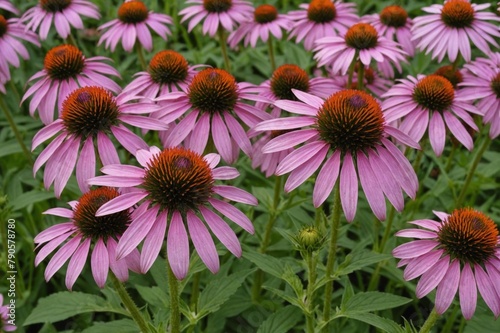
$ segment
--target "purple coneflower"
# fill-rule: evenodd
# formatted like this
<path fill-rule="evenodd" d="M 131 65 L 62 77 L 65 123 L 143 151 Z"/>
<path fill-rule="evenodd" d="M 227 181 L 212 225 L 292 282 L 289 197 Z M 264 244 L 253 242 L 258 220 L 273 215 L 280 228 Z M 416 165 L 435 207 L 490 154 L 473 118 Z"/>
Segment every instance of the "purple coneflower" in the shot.
<path fill-rule="evenodd" d="M 158 98 L 157 101 L 166 101 L 161 104 L 162 109 L 159 118 L 167 124 L 185 115 L 175 127 L 168 134 L 163 143 L 167 147 L 177 146 L 185 139 L 184 146 L 200 154 L 203 153 L 209 139 L 210 134 L 216 149 L 223 159 L 230 164 L 237 160 L 240 148 L 247 156 L 251 155 L 251 145 L 244 128 L 237 119 L 250 127 L 269 117 L 267 113 L 242 101 L 247 100 L 269 102 L 267 98 L 253 94 L 255 87 L 248 83 L 237 83 L 234 77 L 225 70 L 208 68 L 197 73 L 190 84 L 187 92 L 180 91 L 167 94 Z"/>
<path fill-rule="evenodd" d="M 376 29 L 371 25 L 367 23 L 357 23 L 349 28 L 346 33 L 341 36 L 335 37 L 327 37 L 319 39 L 316 43 L 315 54 L 314 58 L 318 61 L 318 66 L 331 66 L 331 71 L 336 74 L 346 74 L 351 63 L 358 58 L 361 63 L 366 66 L 370 65 L 372 58 L 379 63 L 383 63 L 388 60 L 393 63 L 397 69 L 401 72 L 401 62 L 406 62 L 405 57 L 406 53 L 399 48 L 396 42 L 379 35 Z"/>
<path fill-rule="evenodd" d="M 12 18 L 7 20 L 4 16 L 0 14 L 0 50 L 3 50 L 0 54 L 0 85 L 5 83 L 10 80 L 9 64 L 17 68 L 20 66 L 19 56 L 25 60 L 29 60 L 29 54 L 27 48 L 19 41 L 26 41 L 40 47 L 40 44 L 37 37 L 33 32 L 25 32 L 25 26 L 16 18 Z"/>
<path fill-rule="evenodd" d="M 332 79 L 319 77 L 310 79 L 306 71 L 296 65 L 290 64 L 286 64 L 277 68 L 273 73 L 271 79 L 264 82 L 259 86 L 259 95 L 268 99 L 273 103 L 278 100 L 288 100 L 299 101 L 291 89 L 294 89 L 309 93 L 322 98 L 326 98 L 333 93 L 342 89 Z M 285 156 L 292 152 L 292 148 L 274 153 L 263 153 L 261 149 L 265 145 L 272 139 L 286 132 L 282 131 L 265 131 L 261 138 L 257 140 L 253 146 L 252 163 L 253 168 L 260 166 L 261 171 L 268 177 L 274 174 L 277 166 Z M 271 118 L 279 118 L 281 115 L 281 109 L 273 105 L 271 113 Z M 265 111 L 270 103 L 257 102 L 255 106 Z M 251 136 L 261 134 L 257 132 L 251 131 Z"/>
<path fill-rule="evenodd" d="M 386 121 L 391 122 L 404 117 L 399 128 L 406 133 L 415 141 L 420 141 L 428 128 L 430 143 L 436 155 L 440 156 L 444 150 L 446 134 L 445 124 L 458 141 L 462 143 L 470 151 L 473 147 L 473 139 L 461 122 L 461 120 L 477 132 L 478 129 L 473 119 L 469 113 L 480 114 L 482 113 L 469 102 L 460 101 L 457 97 L 461 95 L 460 90 L 455 91 L 451 82 L 441 75 L 432 74 L 427 76 L 420 75 L 416 78 L 409 76 L 405 79 L 401 79 L 399 83 L 395 85 L 383 96 L 385 99 L 382 104 L 385 115 Z"/>
<path fill-rule="evenodd" d="M 181 23 L 185 21 L 190 20 L 188 27 L 188 33 L 200 22 L 204 19 L 202 31 L 205 36 L 208 33 L 210 37 L 214 37 L 218 30 L 218 29 L 223 28 L 227 31 L 232 32 L 234 27 L 242 22 L 246 21 L 252 16 L 253 8 L 249 2 L 241 0 L 187 0 L 186 4 L 195 4 L 180 11 L 179 15 L 183 16 Z"/>
<path fill-rule="evenodd" d="M 149 28 L 155 31 L 162 39 L 166 40 L 168 35 L 172 34 L 167 25 L 173 23 L 172 18 L 168 15 L 156 13 L 149 11 L 145 4 L 141 1 L 137 0 L 126 0 L 118 10 L 118 18 L 99 26 L 98 30 L 106 30 L 99 39 L 98 45 L 105 43 L 105 47 L 113 51 L 121 39 L 124 50 L 128 52 L 132 51 L 137 39 L 144 49 L 151 51 L 153 47 L 153 43 L 151 34 Z"/>
<path fill-rule="evenodd" d="M 9 323 L 9 310 L 8 305 L 10 304 L 3 305 L 3 296 L 4 295 L 0 294 L 0 330 L 7 332 L 12 332 L 16 330 L 17 328 L 16 326 Z"/>
<path fill-rule="evenodd" d="M 84 27 L 80 16 L 91 17 L 89 18 L 100 19 L 100 15 L 97 6 L 91 2 L 86 0 L 40 0 L 38 5 L 27 10 L 21 17 L 21 21 L 26 22 L 26 28 L 36 32 L 39 28 L 39 35 L 41 40 L 46 40 L 53 20 L 57 32 L 61 38 L 66 39 L 70 34 L 72 26 L 77 29 L 83 29 Z"/>
<path fill-rule="evenodd" d="M 142 103 L 126 104 L 127 101 L 136 99 L 139 97 L 122 94 L 115 98 L 111 93 L 102 87 L 91 86 L 77 89 L 70 93 L 63 103 L 61 117 L 41 130 L 33 137 L 32 151 L 43 142 L 56 135 L 55 139 L 41 152 L 34 164 L 34 174 L 45 162 L 44 183 L 47 190 L 54 182 L 55 197 L 59 197 L 76 165 L 76 178 L 81 191 L 86 192 L 90 188 L 85 180 L 95 176 L 96 160 L 96 155 L 94 147 L 95 142 L 102 165 L 115 164 L 119 163 L 118 154 L 108 135 L 114 136 L 119 143 L 132 154 L 136 153 L 138 149 L 143 149 L 148 147 L 144 141 L 123 125 L 124 123 L 144 129 L 159 130 L 165 130 L 166 126 L 154 119 L 137 115 L 157 111 L 156 105 L 149 103 Z"/>
<path fill-rule="evenodd" d="M 33 116 L 38 108 L 41 121 L 46 125 L 54 121 L 54 112 L 56 118 L 60 115 L 62 104 L 69 93 L 75 90 L 79 87 L 96 85 L 101 86 L 115 93 L 119 93 L 121 89 L 119 85 L 103 74 L 120 77 L 118 71 L 111 66 L 102 61 L 111 59 L 100 56 L 89 58 L 87 59 L 79 49 L 72 45 L 61 45 L 51 49 L 46 55 L 44 61 L 44 68 L 32 76 L 27 82 L 38 80 L 26 92 L 22 99 L 21 103 L 31 96 L 32 96 L 29 107 L 30 114 Z"/>
<path fill-rule="evenodd" d="M 359 90 L 341 90 L 324 100 L 313 95 L 293 90 L 300 102 L 284 100 L 275 102 L 276 106 L 302 116 L 268 120 L 257 125 L 254 130 L 261 131 L 284 130 L 290 131 L 273 139 L 263 147 L 263 153 L 271 153 L 285 150 L 306 142 L 303 146 L 295 150 L 282 160 L 276 171 L 276 176 L 291 172 L 285 185 L 285 191 L 290 192 L 308 179 L 316 170 L 320 168 L 313 191 L 313 205 L 318 208 L 329 196 L 337 180 L 339 181 L 341 202 L 347 221 L 352 221 L 355 216 L 358 198 L 358 175 L 369 204 L 377 218 L 384 221 L 386 214 L 385 196 L 399 212 L 404 208 L 402 189 L 411 197 L 415 197 L 418 186 L 418 180 L 410 164 L 398 148 L 388 139 L 389 134 L 406 145 L 418 148 L 417 144 L 403 133 L 385 123 L 384 116 L 379 104 L 371 95 Z M 326 162 L 320 167 L 326 158 Z"/>
<path fill-rule="evenodd" d="M 288 13 L 288 17 L 294 22 L 289 35 L 290 39 L 296 36 L 296 42 L 299 43 L 304 39 L 304 48 L 309 51 L 313 49 L 317 40 L 323 37 L 334 36 L 338 34 L 344 34 L 350 26 L 358 22 L 359 18 L 355 12 L 355 3 L 343 3 L 339 1 L 323 0 L 313 0 L 308 4 L 302 4 L 298 6 L 303 10 L 292 11 Z"/>
<path fill-rule="evenodd" d="M 229 35 L 228 40 L 230 47 L 234 48 L 240 41 L 244 39 L 244 45 L 248 47 L 249 43 L 252 47 L 255 47 L 259 38 L 264 42 L 267 42 L 271 34 L 279 41 L 282 37 L 282 29 L 288 31 L 291 25 L 290 19 L 284 15 L 280 15 L 275 7 L 271 5 L 265 4 L 256 8 L 253 16 L 253 20 L 244 22 L 233 32 Z"/>
<path fill-rule="evenodd" d="M 177 52 L 170 50 L 165 50 L 159 52 L 154 55 L 149 64 L 147 71 L 137 73 L 135 79 L 124 88 L 123 93 L 134 95 L 138 95 L 153 99 L 154 98 L 175 91 L 182 91 L 187 92 L 190 83 L 197 72 L 196 69 L 204 65 L 190 66 L 184 57 Z"/>
<path fill-rule="evenodd" d="M 391 5 L 386 7 L 378 14 L 368 15 L 362 18 L 369 23 L 377 30 L 379 34 L 387 38 L 387 39 L 396 41 L 409 56 L 413 57 L 415 52 L 415 43 L 411 40 L 412 36 L 411 29 L 413 23 L 412 19 L 408 17 L 406 10 L 400 6 L 396 5 Z"/>
<path fill-rule="evenodd" d="M 477 108 L 484 113 L 483 122 L 491 124 L 489 136 L 493 139 L 500 134 L 500 53 L 491 53 L 489 58 L 478 58 L 473 62 L 464 66 L 468 70 L 465 73 L 463 82 L 459 84 L 463 93 L 460 98 L 466 100 L 471 101 L 478 100 Z"/>
<path fill-rule="evenodd" d="M 431 14 L 418 17 L 414 19 L 414 25 L 412 29 L 413 35 L 413 39 L 418 42 L 417 47 L 422 50 L 426 50 L 426 54 L 432 52 L 432 59 L 437 58 L 440 63 L 447 54 L 450 61 L 455 61 L 459 52 L 467 63 L 471 60 L 471 42 L 484 53 L 488 54 L 490 50 L 488 43 L 498 48 L 499 46 L 495 39 L 500 37 L 500 31 L 496 25 L 486 21 L 500 21 L 499 17 L 492 13 L 481 11 L 491 6 L 488 4 L 472 4 L 467 0 L 449 0 L 443 4 L 435 4 L 428 7 L 422 8 L 422 10 Z"/>
<path fill-rule="evenodd" d="M 416 296 L 421 299 L 436 288 L 435 309 L 438 314 L 443 314 L 449 307 L 458 291 L 462 313 L 465 319 L 471 319 L 476 309 L 477 293 L 477 288 L 484 300 L 497 318 L 500 314 L 500 242 L 499 233 L 494 221 L 484 214 L 470 208 L 461 208 L 453 211 L 451 215 L 440 212 L 434 212 L 439 218 L 441 222 L 426 219 L 409 222 L 426 229 L 413 228 L 397 232 L 396 236 L 420 239 L 399 246 L 393 250 L 393 255 L 401 260 L 397 266 L 406 266 L 404 273 L 404 280 L 410 280 L 421 276 L 416 288 Z"/>
<path fill-rule="evenodd" d="M 100 288 L 104 288 L 108 274 L 110 268 L 116 276 L 122 282 L 128 279 L 128 269 L 139 272 L 139 254 L 137 250 L 119 260 L 116 259 L 116 251 L 117 243 L 135 215 L 128 209 L 104 216 L 95 217 L 96 212 L 102 205 L 121 195 L 116 189 L 102 187 L 92 190 L 82 195 L 81 199 L 69 203 L 72 209 L 60 208 L 52 208 L 43 213 L 66 218 L 70 221 L 52 226 L 37 235 L 33 240 L 39 249 L 35 262 L 36 267 L 63 242 L 67 241 L 54 255 L 47 266 L 45 272 L 46 282 L 69 260 L 66 276 L 66 286 L 70 291 L 83 268 L 91 251 L 91 269 L 95 282 Z"/>
<path fill-rule="evenodd" d="M 0 0 L 0 9 L 2 9 L 6 11 L 8 11 L 15 14 L 15 15 L 19 15 L 19 10 L 8 0 Z M 0 303 L 1 305 L 1 301 Z"/>
<path fill-rule="evenodd" d="M 122 258 L 132 251 L 144 240 L 140 261 L 141 271 L 147 272 L 158 255 L 167 232 L 167 255 L 172 271 L 178 279 L 182 279 L 187 275 L 189 264 L 189 244 L 186 226 L 197 253 L 212 273 L 216 273 L 219 268 L 219 258 L 212 238 L 204 221 L 215 236 L 237 257 L 241 257 L 241 246 L 234 231 L 213 209 L 234 222 L 250 233 L 254 232 L 252 224 L 246 216 L 231 204 L 227 203 L 225 199 L 256 206 L 257 201 L 252 195 L 245 191 L 232 186 L 214 184 L 215 180 L 235 179 L 239 174 L 237 170 L 231 167 L 216 167 L 220 159 L 218 154 L 209 154 L 204 157 L 188 149 L 176 147 L 161 151 L 154 146 L 148 150 L 139 150 L 136 157 L 143 168 L 126 165 L 111 165 L 103 167 L 101 171 L 106 175 L 90 179 L 89 184 L 133 188 L 137 191 L 122 195 L 102 206 L 97 212 L 96 216 L 106 216 L 129 208 L 143 200 L 137 209 L 144 213 L 135 216 L 118 244 L 117 257 Z M 217 195 L 224 199 L 217 199 Z"/>

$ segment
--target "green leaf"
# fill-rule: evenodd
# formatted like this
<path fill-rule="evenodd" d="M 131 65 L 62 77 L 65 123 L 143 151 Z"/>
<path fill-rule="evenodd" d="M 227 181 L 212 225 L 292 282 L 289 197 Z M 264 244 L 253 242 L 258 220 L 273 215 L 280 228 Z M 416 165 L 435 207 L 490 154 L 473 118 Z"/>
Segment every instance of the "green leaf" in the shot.
<path fill-rule="evenodd" d="M 280 260 L 274 257 L 256 252 L 252 251 L 245 250 L 243 257 L 249 260 L 253 263 L 260 269 L 265 272 L 274 276 L 281 279 L 285 271 L 285 264 Z"/>
<path fill-rule="evenodd" d="M 221 305 L 229 299 L 243 283 L 246 277 L 256 269 L 250 269 L 248 270 L 244 270 L 222 278 L 215 279 L 209 283 L 201 293 L 198 304 L 199 313 L 198 314 L 198 319 L 200 319 L 204 316 L 219 309 Z"/>
<path fill-rule="evenodd" d="M 378 316 L 374 314 L 368 313 L 351 313 L 346 317 L 353 319 L 363 322 L 380 329 L 384 332 L 389 333 L 403 333 L 406 331 L 402 327 L 395 322 L 389 319 Z"/>
<path fill-rule="evenodd" d="M 83 330 L 82 333 L 108 333 L 112 332 L 129 333 L 138 333 L 139 329 L 133 320 L 127 319 L 118 320 L 109 322 L 94 322 L 94 325 Z"/>
<path fill-rule="evenodd" d="M 156 286 L 152 287 L 148 287 L 137 285 L 136 284 L 136 288 L 142 298 L 149 304 L 160 308 L 164 308 L 168 307 L 168 295 L 160 288 Z"/>
<path fill-rule="evenodd" d="M 346 303 L 343 308 L 344 312 L 350 315 L 354 313 L 363 313 L 388 309 L 400 306 L 406 304 L 411 301 L 411 299 L 387 293 L 375 291 L 376 292 L 365 292 L 359 293 L 351 297 Z"/>
<path fill-rule="evenodd" d="M 297 308 L 293 306 L 289 305 L 279 310 L 267 318 L 258 329 L 257 333 L 285 333 L 292 329 L 301 319 L 301 311 Z"/>
<path fill-rule="evenodd" d="M 359 269 L 361 269 L 384 260 L 392 258 L 392 256 L 388 254 L 384 254 L 367 251 L 361 251 L 363 252 L 358 252 L 352 255 L 351 254 L 347 255 L 343 263 L 340 264 L 336 272 L 334 272 L 334 275 L 339 276 L 346 275 L 351 273 Z"/>
<path fill-rule="evenodd" d="M 24 325 L 28 325 L 38 323 L 51 323 L 63 320 L 79 314 L 91 312 L 112 312 L 127 315 L 127 314 L 122 308 L 116 308 L 112 306 L 102 298 L 95 295 L 92 295 L 79 292 L 70 292 L 67 291 L 54 294 L 39 300 L 38 304 L 26 320 Z"/>
<path fill-rule="evenodd" d="M 32 190 L 21 195 L 15 199 L 11 201 L 12 205 L 14 211 L 22 209 L 26 207 L 31 204 L 49 199 L 55 198 L 54 193 L 52 192 L 42 192 L 38 190 Z"/>
<path fill-rule="evenodd" d="M 288 294 L 282 290 L 267 286 L 264 286 L 264 289 L 268 290 L 272 292 L 277 296 L 301 309 L 305 312 L 307 310 L 304 303 L 296 297 L 292 295 Z"/>

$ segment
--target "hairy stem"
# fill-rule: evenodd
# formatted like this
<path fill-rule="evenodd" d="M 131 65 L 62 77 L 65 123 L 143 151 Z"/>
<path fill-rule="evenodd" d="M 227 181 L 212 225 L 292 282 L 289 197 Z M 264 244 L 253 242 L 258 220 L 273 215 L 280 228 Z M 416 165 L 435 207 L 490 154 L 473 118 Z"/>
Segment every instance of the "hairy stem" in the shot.
<path fill-rule="evenodd" d="M 178 281 L 173 272 L 167 259 L 167 268 L 169 289 L 170 303 L 170 333 L 180 333 L 180 317 L 179 294 L 179 285 Z"/>
<path fill-rule="evenodd" d="M 3 99 L 3 96 L 0 95 L 0 107 L 3 111 L 6 118 L 11 128 L 14 133 L 16 139 L 21 147 L 22 150 L 28 161 L 32 166 L 33 164 L 33 160 L 30 152 L 26 146 L 23 141 L 23 139 L 18 129 L 10 111 L 8 107 Z"/>
<path fill-rule="evenodd" d="M 231 68 L 230 64 L 230 60 L 228 55 L 227 44 L 225 33 L 223 28 L 219 28 L 218 31 L 219 41 L 224 60 L 224 67 L 229 73 Z"/>

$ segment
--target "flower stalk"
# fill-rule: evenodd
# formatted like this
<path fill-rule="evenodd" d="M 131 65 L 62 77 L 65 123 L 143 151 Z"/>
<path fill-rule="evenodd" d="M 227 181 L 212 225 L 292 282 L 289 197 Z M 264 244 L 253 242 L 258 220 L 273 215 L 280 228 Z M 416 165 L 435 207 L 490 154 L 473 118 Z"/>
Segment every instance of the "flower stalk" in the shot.
<path fill-rule="evenodd" d="M 180 333 L 180 319 L 181 313 L 180 315 L 179 296 L 179 285 L 178 281 L 175 276 L 167 259 L 168 284 L 169 284 L 170 308 L 170 333 Z"/>
<path fill-rule="evenodd" d="M 223 28 L 219 28 L 218 31 L 219 41 L 221 48 L 222 53 L 224 60 L 224 66 L 225 68 L 229 73 L 231 68 L 230 61 L 228 54 L 226 36 L 224 31 Z"/>

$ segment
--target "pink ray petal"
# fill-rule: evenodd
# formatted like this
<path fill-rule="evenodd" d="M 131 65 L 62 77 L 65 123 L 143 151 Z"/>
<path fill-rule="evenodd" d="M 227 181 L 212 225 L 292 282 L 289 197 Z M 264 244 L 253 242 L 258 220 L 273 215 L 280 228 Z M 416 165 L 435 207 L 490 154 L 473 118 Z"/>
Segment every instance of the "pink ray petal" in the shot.
<path fill-rule="evenodd" d="M 185 278 L 187 274 L 189 266 L 189 243 L 187 234 L 180 212 L 176 211 L 173 214 L 171 219 L 167 237 L 167 255 L 170 266 L 174 274 L 179 281 Z"/>
<path fill-rule="evenodd" d="M 92 253 L 91 262 L 91 268 L 93 277 L 96 283 L 99 288 L 104 288 L 108 274 L 109 268 L 109 256 L 108 251 L 102 239 L 103 238 L 99 238 L 96 243 Z"/>
<path fill-rule="evenodd" d="M 214 274 L 218 272 L 220 266 L 218 254 L 215 245 L 211 236 L 205 225 L 203 223 L 192 211 L 187 211 L 187 221 L 189 233 L 193 242 L 196 251 L 209 270 Z"/>

